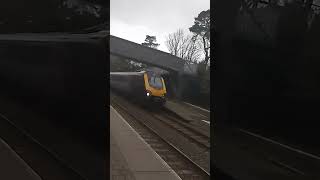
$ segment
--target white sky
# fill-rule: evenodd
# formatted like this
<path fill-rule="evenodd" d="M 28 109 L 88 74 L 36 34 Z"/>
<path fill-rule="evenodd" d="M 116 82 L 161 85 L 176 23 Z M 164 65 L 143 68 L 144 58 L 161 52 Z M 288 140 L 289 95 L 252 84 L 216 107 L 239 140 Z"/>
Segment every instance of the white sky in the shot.
<path fill-rule="evenodd" d="M 157 41 L 160 45 L 157 49 L 167 52 L 168 51 L 165 45 L 165 40 L 167 35 L 174 32 L 180 28 L 188 32 L 190 31 L 187 29 L 193 25 L 194 19 L 201 11 L 210 9 L 210 0 L 111 0 L 110 5 L 110 33 L 115 36 L 141 44 L 145 39 L 146 35 L 152 35 L 157 37 Z"/>

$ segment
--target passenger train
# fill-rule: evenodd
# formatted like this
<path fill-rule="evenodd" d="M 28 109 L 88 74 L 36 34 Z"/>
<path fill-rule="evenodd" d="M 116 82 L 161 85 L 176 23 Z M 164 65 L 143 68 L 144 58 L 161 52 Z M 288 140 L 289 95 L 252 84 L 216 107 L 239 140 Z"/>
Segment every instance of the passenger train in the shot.
<path fill-rule="evenodd" d="M 134 99 L 142 100 L 144 102 L 153 102 L 158 103 L 162 105 L 166 102 L 166 87 L 164 79 L 158 74 L 154 72 L 150 71 L 143 71 L 139 72 L 110 72 L 110 87 L 115 90 L 124 94 L 128 95 Z"/>

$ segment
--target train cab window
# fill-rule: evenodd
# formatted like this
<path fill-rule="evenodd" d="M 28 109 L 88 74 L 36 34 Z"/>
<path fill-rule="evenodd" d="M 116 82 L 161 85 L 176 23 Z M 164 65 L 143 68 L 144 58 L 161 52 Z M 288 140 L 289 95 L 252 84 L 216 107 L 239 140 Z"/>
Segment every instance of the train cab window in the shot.
<path fill-rule="evenodd" d="M 162 87 L 163 86 L 161 77 L 157 76 L 149 76 L 150 78 L 149 77 L 149 82 L 150 86 L 157 89 L 161 89 Z"/>

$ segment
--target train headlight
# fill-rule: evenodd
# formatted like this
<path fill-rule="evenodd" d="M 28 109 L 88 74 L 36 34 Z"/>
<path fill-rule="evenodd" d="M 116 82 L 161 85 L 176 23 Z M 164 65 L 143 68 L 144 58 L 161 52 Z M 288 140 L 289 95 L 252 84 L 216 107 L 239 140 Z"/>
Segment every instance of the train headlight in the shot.
<path fill-rule="evenodd" d="M 150 93 L 148 92 L 145 94 L 148 96 L 150 96 Z"/>

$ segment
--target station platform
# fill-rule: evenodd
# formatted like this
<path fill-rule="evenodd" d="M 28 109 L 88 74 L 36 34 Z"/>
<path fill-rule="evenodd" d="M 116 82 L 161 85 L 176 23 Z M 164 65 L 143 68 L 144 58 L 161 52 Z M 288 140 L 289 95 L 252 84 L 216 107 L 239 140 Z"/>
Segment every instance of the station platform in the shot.
<path fill-rule="evenodd" d="M 181 180 L 180 178 L 165 162 L 141 137 L 125 120 L 111 105 L 110 107 L 110 179 L 115 180 L 121 179 L 132 180 L 176 180 Z"/>
<path fill-rule="evenodd" d="M 187 121 L 202 121 L 210 124 L 210 111 L 194 105 L 188 103 L 175 100 L 167 100 L 165 105 L 164 106 L 164 107 L 177 115 Z"/>
<path fill-rule="evenodd" d="M 1 139 L 0 140 L 0 179 L 11 180 L 41 180 L 40 176 L 32 170 L 32 168 L 21 158 L 16 154 L 6 142 Z"/>

